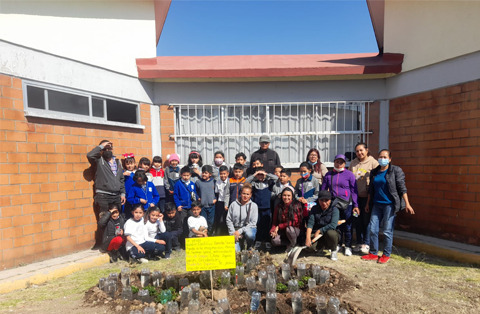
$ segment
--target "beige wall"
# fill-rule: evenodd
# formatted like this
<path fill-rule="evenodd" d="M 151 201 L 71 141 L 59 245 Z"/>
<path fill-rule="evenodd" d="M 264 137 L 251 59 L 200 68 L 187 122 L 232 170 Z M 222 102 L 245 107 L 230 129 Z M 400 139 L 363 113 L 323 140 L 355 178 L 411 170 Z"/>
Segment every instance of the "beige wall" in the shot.
<path fill-rule="evenodd" d="M 408 1 L 386 0 L 385 7 L 385 41 L 384 52 L 401 53 L 405 54 L 405 59 L 403 65 L 403 72 L 453 58 L 480 50 L 480 1 L 462 1 L 458 0 L 444 1 L 430 1 L 426 0 Z"/>

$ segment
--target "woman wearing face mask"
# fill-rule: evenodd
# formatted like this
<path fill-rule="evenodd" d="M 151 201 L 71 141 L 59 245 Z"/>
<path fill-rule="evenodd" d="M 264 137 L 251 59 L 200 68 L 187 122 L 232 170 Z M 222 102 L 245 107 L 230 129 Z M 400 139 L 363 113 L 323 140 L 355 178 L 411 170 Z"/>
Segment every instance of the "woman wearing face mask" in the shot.
<path fill-rule="evenodd" d="M 379 166 L 373 170 L 370 175 L 370 183 L 365 211 L 368 212 L 372 209 L 371 218 L 369 226 L 370 236 L 370 250 L 368 255 L 362 256 L 363 260 L 374 260 L 380 263 L 385 263 L 389 260 L 392 248 L 394 220 L 398 211 L 405 209 L 408 214 L 414 214 L 414 211 L 409 202 L 405 182 L 405 176 L 403 170 L 399 167 L 391 164 L 391 154 L 389 150 L 384 149 L 380 151 L 378 159 Z M 382 257 L 378 257 L 378 242 L 379 224 L 384 219 L 384 248 Z"/>
<path fill-rule="evenodd" d="M 327 174 L 328 170 L 326 166 L 322 163 L 320 159 L 320 155 L 319 151 L 315 148 L 313 148 L 308 151 L 306 161 L 307 162 L 311 164 L 313 169 L 312 175 L 316 178 L 320 185 L 323 183 L 323 179 L 326 174 Z"/>
<path fill-rule="evenodd" d="M 340 211 L 340 220 L 345 220 L 345 222 L 338 227 L 340 232 L 342 233 L 342 238 L 339 245 L 345 244 L 344 252 L 345 256 L 352 256 L 352 251 L 351 247 L 352 239 L 352 232 L 353 212 L 357 215 L 359 214 L 357 199 L 357 186 L 354 174 L 345 168 L 346 162 L 346 157 L 339 153 L 334 160 L 334 169 L 326 174 L 321 189 L 330 191 L 338 204 Z M 349 205 L 351 202 L 352 206 Z"/>
<path fill-rule="evenodd" d="M 354 250 L 363 254 L 368 254 L 369 250 L 369 234 L 368 225 L 370 221 L 370 213 L 365 213 L 365 207 L 367 203 L 368 189 L 370 182 L 369 178 L 371 171 L 379 165 L 376 159 L 371 156 L 365 143 L 358 143 L 355 147 L 356 157 L 350 164 L 349 169 L 355 176 L 357 184 L 358 194 L 358 203 L 360 211 L 360 215 L 358 217 L 354 217 L 353 221 L 356 231 L 357 244 Z"/>

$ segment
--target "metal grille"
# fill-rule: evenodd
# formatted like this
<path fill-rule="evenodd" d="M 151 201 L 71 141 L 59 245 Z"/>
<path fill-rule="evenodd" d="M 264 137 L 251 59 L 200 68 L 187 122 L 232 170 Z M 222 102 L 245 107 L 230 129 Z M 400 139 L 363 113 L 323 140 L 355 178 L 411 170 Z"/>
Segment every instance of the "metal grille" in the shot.
<path fill-rule="evenodd" d="M 175 132 L 176 150 L 184 159 L 191 150 L 198 150 L 202 155 L 204 164 L 211 164 L 214 152 L 219 150 L 224 151 L 227 163 L 233 164 L 236 153 L 243 152 L 249 157 L 259 146 L 258 140 L 261 135 L 268 134 L 271 138 L 270 148 L 275 150 L 279 155 L 283 166 L 291 168 L 298 167 L 300 162 L 304 161 L 309 149 L 315 147 L 321 152 L 321 161 L 328 165 L 333 165 L 333 159 L 336 154 L 353 152 L 355 144 L 362 141 L 367 142 L 368 136 L 365 113 L 368 102 L 320 102 L 298 103 L 273 103 L 261 104 L 257 103 L 241 104 L 182 104 L 174 105 L 175 119 Z"/>

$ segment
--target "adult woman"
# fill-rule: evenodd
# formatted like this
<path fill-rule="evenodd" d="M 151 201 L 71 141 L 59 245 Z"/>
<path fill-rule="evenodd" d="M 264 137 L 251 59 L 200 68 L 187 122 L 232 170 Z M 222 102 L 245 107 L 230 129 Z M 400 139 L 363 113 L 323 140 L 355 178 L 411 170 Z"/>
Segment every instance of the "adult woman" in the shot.
<path fill-rule="evenodd" d="M 358 205 L 360 212 L 359 217 L 354 217 L 353 221 L 356 231 L 357 245 L 354 250 L 368 255 L 369 249 L 369 234 L 368 225 L 370 221 L 370 213 L 365 212 L 365 207 L 367 203 L 368 193 L 368 188 L 370 181 L 369 177 L 371 171 L 379 165 L 376 159 L 374 159 L 370 154 L 367 145 L 364 143 L 358 143 L 355 147 L 356 157 L 350 164 L 349 169 L 355 176 L 357 185 L 358 197 Z"/>
<path fill-rule="evenodd" d="M 284 243 L 287 243 L 287 250 L 288 250 L 295 246 L 301 230 L 303 215 L 302 216 L 303 206 L 299 201 L 295 200 L 293 187 L 285 187 L 281 194 L 281 200 L 274 210 L 272 228 L 271 226 L 270 234 L 272 238 L 272 246 L 280 246 Z"/>
<path fill-rule="evenodd" d="M 394 221 L 396 213 L 405 207 L 406 212 L 414 215 L 414 211 L 409 202 L 405 182 L 405 176 L 403 170 L 399 167 L 391 164 L 391 151 L 384 149 L 380 151 L 378 159 L 379 166 L 372 171 L 370 175 L 370 183 L 367 204 L 364 211 L 368 212 L 372 208 L 371 218 L 369 226 L 370 236 L 370 250 L 368 255 L 362 256 L 363 260 L 375 260 L 379 263 L 384 263 L 388 262 L 392 250 Z M 379 224 L 384 219 L 384 248 L 382 257 L 378 257 L 378 242 Z"/>
<path fill-rule="evenodd" d="M 327 174 L 328 170 L 326 166 L 322 163 L 321 163 L 319 151 L 315 148 L 313 148 L 308 151 L 306 161 L 307 162 L 311 164 L 313 168 L 313 172 L 312 173 L 315 178 L 316 178 L 320 185 L 322 184 L 324 176 Z"/>
<path fill-rule="evenodd" d="M 351 256 L 352 254 L 351 246 L 352 238 L 352 231 L 351 229 L 353 220 L 352 213 L 359 213 L 357 198 L 357 187 L 354 174 L 347 169 L 345 169 L 346 161 L 346 157 L 341 154 L 335 156 L 334 163 L 334 169 L 325 175 L 321 190 L 329 190 L 337 200 L 341 206 L 340 211 L 340 219 L 346 221 L 338 227 L 342 235 L 342 237 L 340 247 L 343 241 L 345 248 L 344 252 L 345 256 Z M 350 201 L 353 205 L 353 211 L 351 206 L 349 206 Z"/>

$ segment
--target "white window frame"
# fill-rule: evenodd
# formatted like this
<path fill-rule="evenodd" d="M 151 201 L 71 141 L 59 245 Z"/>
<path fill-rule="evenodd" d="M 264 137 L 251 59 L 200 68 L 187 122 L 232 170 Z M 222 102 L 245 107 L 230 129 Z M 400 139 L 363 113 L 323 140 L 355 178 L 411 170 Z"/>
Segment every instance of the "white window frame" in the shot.
<path fill-rule="evenodd" d="M 335 141 L 335 147 L 338 147 L 338 135 L 351 135 L 360 138 L 353 145 L 360 141 L 368 143 L 369 128 L 369 118 L 367 114 L 370 105 L 372 101 L 330 101 L 328 102 L 289 102 L 267 103 L 217 104 L 170 104 L 174 109 L 175 132 L 174 136 L 176 145 L 176 151 L 182 156 L 188 156 L 189 152 L 187 148 L 179 147 L 179 140 L 183 138 L 195 140 L 197 144 L 199 139 L 208 138 L 235 138 L 244 137 L 249 139 L 254 147 L 250 148 L 250 152 L 245 152 L 247 156 L 257 150 L 259 145 L 254 139 L 266 134 L 271 136 L 272 141 L 270 148 L 276 151 L 275 142 L 275 137 L 288 136 L 290 141 L 290 137 L 295 137 L 299 141 L 305 136 L 311 135 L 316 136 L 334 136 Z M 265 107 L 265 121 L 271 121 L 270 112 L 274 106 L 285 106 L 291 110 L 292 106 L 297 106 L 296 110 L 298 111 L 299 106 L 313 106 L 314 111 L 316 105 L 326 106 L 327 104 L 333 108 L 338 118 L 338 110 L 347 108 L 347 106 L 360 106 L 361 125 L 359 130 L 331 130 L 319 131 L 318 121 L 315 119 L 315 130 L 294 132 L 271 132 L 270 127 L 271 122 L 264 125 L 264 132 L 261 133 L 251 132 L 238 133 L 232 134 L 224 123 L 226 110 L 231 107 L 247 106 L 260 108 Z M 220 115 L 219 122 L 220 132 L 208 134 L 197 134 L 193 133 L 185 134 L 180 134 L 178 111 L 184 108 L 200 110 L 207 110 L 215 108 L 216 106 Z M 299 164 L 305 160 L 309 147 L 304 153 L 302 160 L 297 160 L 294 162 L 285 162 L 282 158 L 282 154 L 279 153 L 282 164 L 285 168 L 298 168 Z M 202 155 L 204 164 L 210 164 L 214 158 Z M 325 160 L 322 157 L 322 162 L 328 167 L 333 167 L 333 160 Z M 225 159 L 231 165 L 234 160 L 234 156 L 229 156 L 226 151 Z M 202 154 L 203 148 L 197 146 L 190 149 L 198 149 Z M 346 115 L 343 115 L 343 124 L 345 124 Z M 301 124 L 300 117 L 297 122 Z M 328 115 L 332 116 L 330 110 Z M 335 124 L 338 129 L 338 122 Z M 238 152 L 242 151 L 240 148 Z"/>
<path fill-rule="evenodd" d="M 139 103 L 109 96 L 107 97 L 99 94 L 81 91 L 69 88 L 26 80 L 22 80 L 22 85 L 24 104 L 24 112 L 26 117 L 34 117 L 57 120 L 69 121 L 112 126 L 139 129 L 145 129 L 145 126 L 140 124 L 140 105 Z M 75 114 L 49 110 L 48 105 L 48 90 L 57 91 L 85 97 L 88 99 L 89 107 L 89 115 Z M 137 119 L 136 124 L 121 122 L 107 120 L 107 99 L 131 104 L 136 106 L 136 113 Z M 45 109 L 32 108 L 28 107 L 28 98 L 27 87 L 29 86 L 44 89 L 45 105 Z M 103 107 L 104 117 L 94 117 L 92 114 L 92 98 L 95 98 L 103 100 Z"/>

